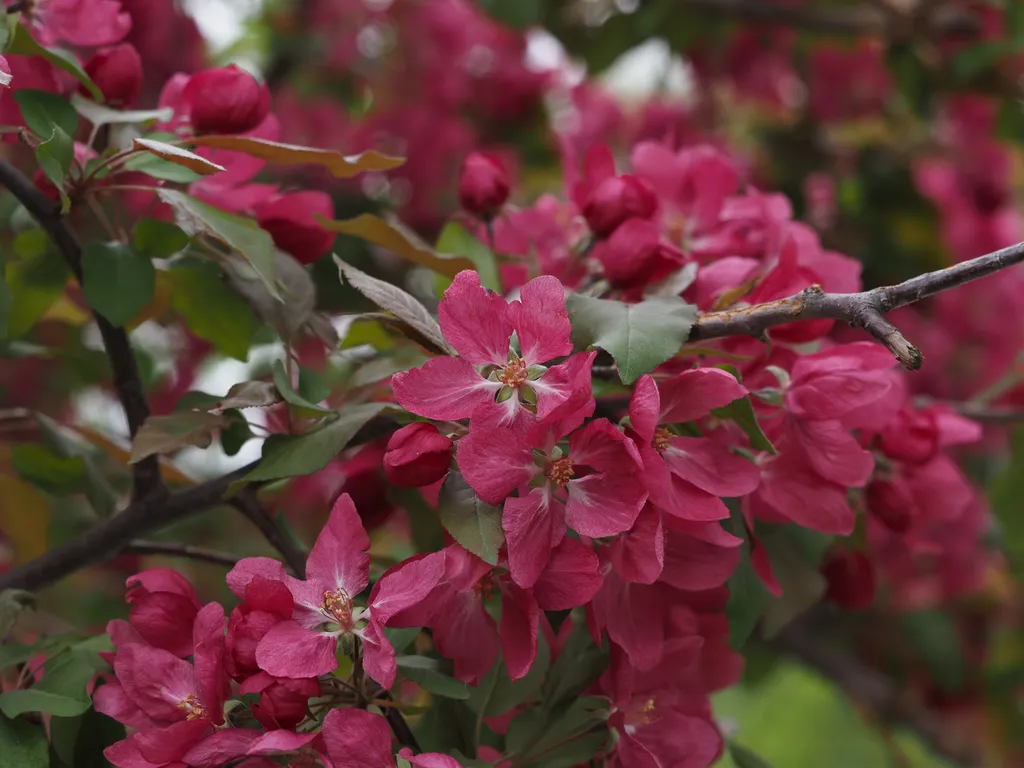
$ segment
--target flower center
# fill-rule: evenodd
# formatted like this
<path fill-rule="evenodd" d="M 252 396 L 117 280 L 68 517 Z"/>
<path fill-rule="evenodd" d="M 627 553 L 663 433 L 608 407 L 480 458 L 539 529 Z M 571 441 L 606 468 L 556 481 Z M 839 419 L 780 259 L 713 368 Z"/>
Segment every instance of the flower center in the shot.
<path fill-rule="evenodd" d="M 651 445 L 659 454 L 663 454 L 670 446 L 670 441 L 671 433 L 666 427 L 658 427 L 655 432 Z"/>
<path fill-rule="evenodd" d="M 492 595 L 495 588 L 495 580 L 493 571 L 488 571 L 473 585 L 473 593 L 486 602 Z"/>
<path fill-rule="evenodd" d="M 205 719 L 208 718 L 208 714 L 204 706 L 198 700 L 194 694 L 190 694 L 184 699 L 178 702 L 178 708 L 185 710 L 187 720 Z"/>
<path fill-rule="evenodd" d="M 347 592 L 343 588 L 336 591 L 326 591 L 323 595 L 321 610 L 326 615 L 342 627 L 348 630 L 352 625 L 353 603 Z"/>
<path fill-rule="evenodd" d="M 525 361 L 521 358 L 515 358 L 506 365 L 498 376 L 498 380 L 508 387 L 518 387 L 525 383 L 528 379 L 528 367 Z"/>
<path fill-rule="evenodd" d="M 546 470 L 546 476 L 551 482 L 560 487 L 565 486 L 574 475 L 572 460 L 568 457 L 563 457 L 550 462 Z"/>

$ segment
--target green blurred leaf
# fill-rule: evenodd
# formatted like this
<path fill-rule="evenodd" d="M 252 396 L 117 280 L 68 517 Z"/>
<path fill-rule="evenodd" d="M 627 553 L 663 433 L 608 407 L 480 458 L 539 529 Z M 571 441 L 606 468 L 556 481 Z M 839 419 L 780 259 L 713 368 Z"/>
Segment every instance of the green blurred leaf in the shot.
<path fill-rule="evenodd" d="M 210 175 L 226 171 L 226 168 L 193 152 L 178 145 L 147 138 L 135 137 L 132 146 L 133 150 L 150 153 L 166 161 L 186 168 L 202 176 Z"/>
<path fill-rule="evenodd" d="M 988 488 L 988 498 L 994 516 L 999 526 L 1000 542 L 1006 554 L 1013 572 L 1018 579 L 1024 576 L 1024 515 L 1020 515 L 1020 501 L 1024 496 L 1024 426 L 1019 426 L 1014 429 L 1012 437 L 1012 449 L 1010 461 L 991 481 Z"/>
<path fill-rule="evenodd" d="M 63 294 L 69 273 L 66 265 L 58 253 L 44 246 L 43 251 L 33 252 L 20 260 L 10 261 L 5 265 L 6 281 L 13 295 L 7 319 L 9 336 L 16 339 L 32 329 L 59 297 Z M 23 247 L 29 243 L 22 241 Z"/>
<path fill-rule="evenodd" d="M 466 684 L 453 678 L 441 671 L 441 663 L 436 659 L 420 656 L 398 656 L 396 662 L 399 670 L 404 677 L 431 693 L 451 699 L 468 699 L 470 694 Z"/>
<path fill-rule="evenodd" d="M 502 512 L 501 508 L 483 502 L 458 471 L 450 471 L 441 488 L 438 503 L 438 513 L 441 523 L 451 536 L 465 549 L 492 565 L 497 565 L 499 551 L 504 542 L 501 520 Z"/>
<path fill-rule="evenodd" d="M 388 250 L 405 260 L 451 277 L 461 271 L 474 268 L 473 262 L 467 258 L 446 256 L 438 253 L 413 232 L 392 216 L 386 219 L 367 213 L 351 219 L 341 220 L 330 220 L 317 216 L 317 220 L 330 231 L 359 238 Z"/>
<path fill-rule="evenodd" d="M 190 331 L 213 344 L 223 354 L 242 361 L 247 360 L 249 347 L 257 327 L 257 320 L 249 304 L 227 284 L 215 266 L 205 262 L 193 262 L 171 269 L 167 274 L 172 286 L 171 303 L 174 310 L 181 315 Z"/>
<path fill-rule="evenodd" d="M 35 596 L 26 590 L 10 588 L 0 591 L 0 638 L 5 638 L 10 632 L 22 611 L 26 608 L 35 608 Z"/>
<path fill-rule="evenodd" d="M 81 457 L 71 456 L 58 456 L 39 443 L 17 444 L 11 448 L 11 462 L 15 471 L 20 477 L 46 492 L 59 496 L 69 495 L 84 490 L 86 482 L 85 463 Z"/>
<path fill-rule="evenodd" d="M 141 152 L 128 158 L 123 165 L 124 169 L 145 174 L 155 179 L 184 184 L 189 184 L 201 179 L 202 175 L 183 165 L 171 162 L 155 154 L 147 152 Z M 154 140 L 174 138 L 171 134 L 151 134 L 145 138 Z"/>
<path fill-rule="evenodd" d="M 63 694 L 34 689 L 20 689 L 0 693 L 0 711 L 7 717 L 13 718 L 28 712 L 38 712 L 65 717 L 71 717 L 82 714 L 92 705 L 87 698 L 77 698 Z"/>
<path fill-rule="evenodd" d="M 68 101 L 59 95 L 45 91 L 30 89 L 21 89 L 13 92 L 13 96 L 20 109 L 23 118 L 30 131 L 45 141 L 50 139 L 54 134 L 54 127 L 59 128 L 70 139 L 76 133 L 79 119 L 78 115 Z"/>
<path fill-rule="evenodd" d="M 596 644 L 585 622 L 581 620 L 577 622 L 564 647 L 551 667 L 544 684 L 544 709 L 554 710 L 575 699 L 604 673 L 610 663 L 607 651 Z"/>
<path fill-rule="evenodd" d="M 472 261 L 480 277 L 480 281 L 482 285 L 496 292 L 502 291 L 494 254 L 488 246 L 469 233 L 462 225 L 455 221 L 449 221 L 442 230 L 436 243 L 435 250 L 439 253 L 463 256 Z"/>
<path fill-rule="evenodd" d="M 53 125 L 51 137 L 37 146 L 36 151 L 36 159 L 45 176 L 56 186 L 62 200 L 62 212 L 66 213 L 70 208 L 70 200 L 65 192 L 64 185 L 74 159 L 74 143 L 72 139 L 61 127 Z"/>
<path fill-rule="evenodd" d="M 246 477 L 246 481 L 264 481 L 311 474 L 324 468 L 343 450 L 362 427 L 385 407 L 388 403 L 362 403 L 346 405 L 336 419 L 330 420 L 306 433 L 298 435 L 272 435 L 264 444 L 261 462 Z"/>
<path fill-rule="evenodd" d="M 384 632 L 389 642 L 397 654 L 402 654 L 412 644 L 422 631 L 421 627 L 385 627 Z"/>
<path fill-rule="evenodd" d="M 970 46 L 962 50 L 953 57 L 952 62 L 953 71 L 962 79 L 969 80 L 994 66 L 1003 57 L 1017 52 L 1024 48 L 1024 40 L 1007 39 L 981 43 Z"/>
<path fill-rule="evenodd" d="M 405 163 L 404 159 L 387 155 L 371 150 L 355 155 L 344 155 L 336 151 L 281 143 L 252 137 L 228 135 L 197 136 L 189 141 L 195 146 L 202 146 L 240 152 L 277 164 L 290 165 L 317 165 L 329 171 L 336 178 L 351 178 L 365 172 L 382 172 L 395 169 Z"/>
<path fill-rule="evenodd" d="M 10 768 L 49 768 L 50 764 L 46 738 L 42 726 L 33 724 L 25 720 L 17 720 L 6 717 L 0 717 L 0 752 L 3 756 L 4 764 Z"/>
<path fill-rule="evenodd" d="M 248 424 L 238 411 L 232 411 L 228 415 L 238 417 L 230 420 L 228 426 L 220 431 L 220 442 L 221 446 L 227 456 L 235 456 L 247 442 L 255 437 Z"/>
<path fill-rule="evenodd" d="M 763 613 L 762 632 L 765 637 L 771 638 L 798 616 L 821 600 L 827 590 L 827 584 L 818 569 L 820 554 L 813 560 L 808 560 L 803 554 L 792 533 L 798 526 L 783 526 L 768 535 L 760 537 L 760 544 L 766 549 L 774 573 L 783 594 L 778 597 L 769 594 Z"/>
<path fill-rule="evenodd" d="M 214 432 L 224 427 L 227 421 L 223 415 L 201 411 L 180 411 L 166 416 L 150 416 L 141 427 L 133 439 L 130 463 L 136 463 L 150 455 L 159 454 L 168 454 L 189 446 L 205 448 L 211 444 Z"/>
<path fill-rule="evenodd" d="M 697 308 L 679 299 L 652 299 L 635 304 L 593 298 L 577 294 L 570 294 L 565 301 L 572 325 L 573 342 L 579 347 L 597 346 L 610 353 L 617 363 L 620 380 L 625 384 L 632 384 L 642 375 L 651 371 L 675 355 L 684 343 L 697 316 Z"/>
<path fill-rule="evenodd" d="M 70 74 L 89 90 L 94 99 L 103 100 L 103 94 L 81 66 L 73 53 L 59 48 L 42 46 L 33 38 L 27 26 L 19 23 L 14 26 L 13 36 L 7 53 L 41 57 L 56 67 Z M 73 130 L 68 132 L 73 135 Z"/>
<path fill-rule="evenodd" d="M 178 226 L 169 222 L 146 218 L 138 221 L 135 226 L 133 233 L 133 244 L 139 252 L 151 258 L 167 258 L 185 249 L 190 241 L 189 236 Z"/>
<path fill-rule="evenodd" d="M 113 719 L 90 708 L 78 717 L 54 717 L 50 723 L 50 743 L 54 752 L 67 768 L 106 768 L 109 764 L 103 754 L 103 750 L 112 744 L 125 738 L 125 727 Z"/>
<path fill-rule="evenodd" d="M 507 713 L 518 705 L 531 700 L 541 687 L 550 665 L 550 654 L 547 644 L 542 635 L 538 635 L 537 655 L 532 667 L 524 677 L 516 681 L 511 681 L 503 658 L 499 658 L 489 672 L 471 692 L 467 704 L 480 718 L 496 716 Z"/>
<path fill-rule="evenodd" d="M 116 326 L 123 326 L 138 315 L 153 299 L 156 283 L 156 271 L 151 261 L 128 244 L 118 243 L 95 243 L 85 246 L 82 259 L 83 279 L 83 294 L 91 307 Z"/>
<path fill-rule="evenodd" d="M 300 415 L 314 418 L 322 415 L 334 413 L 332 410 L 323 408 L 316 404 L 307 400 L 298 393 L 292 386 L 282 361 L 275 360 L 272 367 L 272 373 L 275 386 L 282 399 L 296 410 Z"/>
<path fill-rule="evenodd" d="M 517 29 L 523 29 L 540 22 L 542 18 L 543 0 L 480 0 L 480 4 L 491 17 L 497 21 Z"/>
<path fill-rule="evenodd" d="M 516 756 L 516 764 L 536 766 L 562 765 L 566 755 L 573 755 L 574 761 L 564 764 L 567 768 L 585 762 L 594 753 L 584 754 L 575 749 L 562 755 L 562 747 L 579 740 L 597 726 L 607 721 L 610 713 L 610 703 L 605 697 L 587 696 L 575 700 L 564 710 L 554 713 L 536 707 L 528 709 L 517 715 L 509 726 L 506 736 L 506 750 Z M 592 745 L 588 740 L 578 749 L 589 750 Z M 607 733 L 601 733 L 602 741 L 607 738 Z M 563 756 L 555 759 L 555 752 Z"/>
<path fill-rule="evenodd" d="M 723 525 L 734 535 L 745 539 L 741 551 L 741 557 L 736 569 L 727 583 L 729 594 L 726 611 L 729 627 L 730 643 L 734 649 L 741 649 L 753 631 L 768 601 L 769 593 L 754 568 L 750 558 L 751 543 L 742 513 L 738 505 L 730 503 L 731 518 Z"/>
<path fill-rule="evenodd" d="M 772 766 L 752 751 L 732 740 L 727 740 L 729 754 L 737 768 L 772 768 Z"/>
<path fill-rule="evenodd" d="M 750 440 L 751 446 L 754 450 L 764 451 L 775 454 L 777 450 L 762 430 L 758 421 L 749 396 L 744 396 L 721 408 L 713 409 L 712 413 L 720 419 L 732 421 L 743 430 Z"/>
<path fill-rule="evenodd" d="M 957 630 L 950 616 L 938 611 L 927 610 L 903 614 L 901 620 L 903 635 L 908 647 L 913 648 L 926 665 L 933 680 L 947 692 L 955 692 L 963 689 L 966 672 L 966 663 Z"/>
<path fill-rule="evenodd" d="M 272 237 L 253 220 L 223 211 L 176 190 L 158 188 L 157 193 L 161 200 L 171 206 L 175 213 L 178 225 L 191 236 L 202 234 L 220 241 L 238 253 L 254 270 L 272 296 L 278 300 L 282 300 L 275 277 L 275 250 Z"/>
<path fill-rule="evenodd" d="M 171 107 L 149 110 L 125 110 L 113 109 L 88 99 L 77 93 L 71 95 L 70 102 L 77 112 L 95 126 L 100 126 L 108 124 L 139 124 L 154 121 L 169 122 L 174 117 L 174 112 Z"/>
<path fill-rule="evenodd" d="M 477 746 L 476 733 L 477 716 L 469 709 L 466 701 L 434 696 L 430 707 L 415 726 L 415 734 L 422 750 L 428 752 L 475 754 Z"/>

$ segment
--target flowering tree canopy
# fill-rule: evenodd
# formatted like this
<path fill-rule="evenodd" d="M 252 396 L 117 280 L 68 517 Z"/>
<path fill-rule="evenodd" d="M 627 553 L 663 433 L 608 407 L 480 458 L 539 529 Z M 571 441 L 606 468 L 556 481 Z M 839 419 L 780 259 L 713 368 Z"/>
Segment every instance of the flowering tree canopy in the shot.
<path fill-rule="evenodd" d="M 1024 13 L 1017 3 L 979 0 L 552 0 L 298 0 L 258 3 L 238 43 L 213 54 L 175 0 L 4 0 L 0 23 L 0 762 L 21 768 L 274 768 L 763 768 L 774 765 L 1024 766 L 1021 601 L 1024 421 L 1024 218 L 1016 205 L 1024 137 Z M 767 740 L 731 704 L 741 695 L 775 719 L 796 703 L 782 681 L 808 667 L 857 708 L 866 737 L 822 738 L 814 756 L 785 751 L 817 738 L 810 720 Z"/>

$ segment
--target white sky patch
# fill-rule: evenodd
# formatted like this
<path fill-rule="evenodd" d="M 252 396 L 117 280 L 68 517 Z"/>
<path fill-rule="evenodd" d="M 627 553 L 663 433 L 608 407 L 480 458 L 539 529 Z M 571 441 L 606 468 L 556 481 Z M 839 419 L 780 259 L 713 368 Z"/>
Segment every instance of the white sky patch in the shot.
<path fill-rule="evenodd" d="M 187 13 L 194 18 L 200 31 L 214 52 L 222 51 L 237 41 L 243 35 L 245 22 L 260 12 L 263 4 L 262 0 L 184 0 L 183 4 Z"/>

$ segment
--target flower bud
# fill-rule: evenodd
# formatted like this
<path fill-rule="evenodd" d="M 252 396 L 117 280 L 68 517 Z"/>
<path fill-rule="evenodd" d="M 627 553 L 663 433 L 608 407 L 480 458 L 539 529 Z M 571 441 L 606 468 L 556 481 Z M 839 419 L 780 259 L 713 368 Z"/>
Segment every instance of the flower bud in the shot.
<path fill-rule="evenodd" d="M 587 199 L 582 212 L 592 232 L 597 236 L 603 238 L 612 234 L 622 223 L 631 218 L 650 219 L 657 209 L 657 199 L 652 190 L 640 179 L 628 174 L 606 178 L 596 187 Z"/>
<path fill-rule="evenodd" d="M 134 46 L 129 43 L 123 43 L 97 50 L 84 66 L 85 71 L 92 79 L 102 93 L 106 102 L 113 106 L 129 106 L 137 100 L 143 84 L 143 67 L 141 58 Z M 83 95 L 90 96 L 89 91 L 82 85 L 79 90 Z"/>
<path fill-rule="evenodd" d="M 191 76 L 182 93 L 183 100 L 188 108 L 192 125 L 197 134 L 240 134 L 253 130 L 265 119 L 269 111 L 269 91 L 265 83 L 259 83 L 254 76 L 234 64 L 224 68 L 204 70 Z"/>
<path fill-rule="evenodd" d="M 849 611 L 856 611 L 868 608 L 874 602 L 875 592 L 875 583 L 874 566 L 862 552 L 852 552 L 842 549 L 836 549 L 829 554 L 821 567 L 821 573 L 827 583 L 827 598 Z"/>
<path fill-rule="evenodd" d="M 322 692 L 319 682 L 316 678 L 276 678 L 264 673 L 260 673 L 242 683 L 240 693 L 244 695 L 255 693 L 260 693 L 259 701 L 253 705 L 253 715 L 267 730 L 294 729 L 306 716 L 309 699 L 320 696 Z"/>
<path fill-rule="evenodd" d="M 384 472 L 389 482 L 398 487 L 420 487 L 432 484 L 444 477 L 450 466 L 453 443 L 451 439 L 443 435 L 431 424 L 423 422 L 416 422 L 399 429 L 389 440 L 383 462 Z"/>
<path fill-rule="evenodd" d="M 469 213 L 481 219 L 490 220 L 497 214 L 509 197 L 510 187 L 507 171 L 499 160 L 491 155 L 479 152 L 473 152 L 466 157 L 460 172 L 458 184 L 458 194 L 461 207 Z"/>
<path fill-rule="evenodd" d="M 891 531 L 898 534 L 903 534 L 909 530 L 912 523 L 914 503 L 913 497 L 903 481 L 896 479 L 892 480 L 874 480 L 867 487 L 865 491 L 865 500 L 871 514 Z"/>
<path fill-rule="evenodd" d="M 150 645 L 170 652 L 180 657 L 189 656 L 193 651 L 193 624 L 197 614 L 202 605 L 191 584 L 180 574 L 169 568 L 152 568 L 129 577 L 126 582 L 127 587 L 126 600 L 131 605 L 130 618 L 133 629 Z"/>
<path fill-rule="evenodd" d="M 331 249 L 336 236 L 326 229 L 314 218 L 314 213 L 331 220 L 334 216 L 334 207 L 330 196 L 323 192 L 310 190 L 284 194 L 259 207 L 257 211 L 257 219 L 259 226 L 269 233 L 277 247 L 291 255 L 301 263 L 307 265 L 313 263 Z"/>
<path fill-rule="evenodd" d="M 889 458 L 910 463 L 925 463 L 936 455 L 939 449 L 939 432 L 937 420 L 932 412 L 904 409 L 897 414 L 881 433 L 879 446 Z"/>

